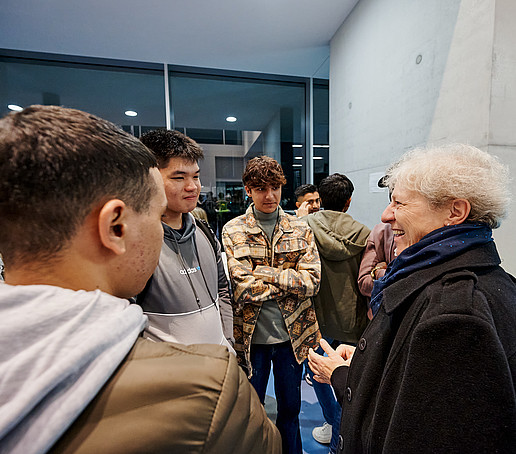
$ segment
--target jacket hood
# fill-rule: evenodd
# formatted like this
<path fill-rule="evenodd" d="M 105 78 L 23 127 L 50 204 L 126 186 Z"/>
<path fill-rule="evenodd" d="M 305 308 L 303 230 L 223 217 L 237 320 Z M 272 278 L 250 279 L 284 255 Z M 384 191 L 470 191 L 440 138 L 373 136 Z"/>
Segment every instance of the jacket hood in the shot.
<path fill-rule="evenodd" d="M 182 218 L 184 228 L 184 232 L 180 233 L 166 224 L 162 223 L 164 230 L 164 235 L 165 239 L 171 242 L 181 244 L 185 243 L 193 239 L 195 231 L 195 222 L 193 216 L 189 213 L 183 213 Z"/>
<path fill-rule="evenodd" d="M 1 283 L 0 291 L 0 452 L 19 453 L 46 453 L 96 395 L 128 353 L 145 325 L 146 319 L 140 307 L 100 291 L 74 291 L 57 287 L 42 285 L 13 286 Z"/>
<path fill-rule="evenodd" d="M 314 233 L 319 252 L 321 256 L 328 260 L 340 261 L 349 259 L 357 255 L 361 254 L 366 245 L 370 230 L 368 227 L 353 219 L 349 214 L 341 212 L 327 210 L 323 210 L 303 217 Z"/>

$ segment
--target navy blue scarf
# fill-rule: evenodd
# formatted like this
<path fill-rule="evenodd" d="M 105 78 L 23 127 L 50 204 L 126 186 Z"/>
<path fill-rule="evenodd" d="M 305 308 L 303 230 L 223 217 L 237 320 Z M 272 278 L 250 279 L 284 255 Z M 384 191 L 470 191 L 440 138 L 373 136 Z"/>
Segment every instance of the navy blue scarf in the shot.
<path fill-rule="evenodd" d="M 418 270 L 439 264 L 467 250 L 492 241 L 492 230 L 484 223 L 465 223 L 457 225 L 443 227 L 427 234 L 421 240 L 407 248 L 394 260 L 388 265 L 385 275 L 380 279 L 375 281 L 371 297 L 371 308 L 374 316 L 377 312 L 382 302 L 383 290 L 391 284 Z"/>

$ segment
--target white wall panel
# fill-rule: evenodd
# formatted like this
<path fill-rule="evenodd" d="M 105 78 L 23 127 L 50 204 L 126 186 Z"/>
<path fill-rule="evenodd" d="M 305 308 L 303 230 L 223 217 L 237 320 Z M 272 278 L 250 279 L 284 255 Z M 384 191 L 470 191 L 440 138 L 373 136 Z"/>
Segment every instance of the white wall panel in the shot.
<path fill-rule="evenodd" d="M 500 156 L 504 162 L 515 167 L 516 132 L 512 125 L 516 116 L 516 89 L 514 85 L 516 66 L 515 30 L 516 8 L 512 0 L 361 0 L 331 40 L 330 79 L 330 173 L 343 172 L 356 184 L 350 214 L 371 227 L 378 222 L 387 201 L 386 194 L 369 192 L 369 174 L 383 170 L 407 150 L 417 146 L 453 142 L 467 142 Z M 516 273 L 515 243 L 509 232 L 512 216 L 495 235 L 506 270 Z"/>

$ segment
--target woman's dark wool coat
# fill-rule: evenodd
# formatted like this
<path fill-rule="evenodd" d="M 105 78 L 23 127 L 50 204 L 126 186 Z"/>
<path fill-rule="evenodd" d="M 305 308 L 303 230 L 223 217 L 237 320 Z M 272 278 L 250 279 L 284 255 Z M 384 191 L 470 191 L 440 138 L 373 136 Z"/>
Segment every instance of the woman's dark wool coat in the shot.
<path fill-rule="evenodd" d="M 343 366 L 336 369 L 332 376 L 332 384 L 343 406 L 339 452 L 352 453 L 516 453 L 516 284 L 514 278 L 503 271 L 495 245 L 491 242 L 466 252 L 438 266 L 422 269 L 394 283 L 384 290 L 383 305 L 360 339 L 350 368 Z"/>

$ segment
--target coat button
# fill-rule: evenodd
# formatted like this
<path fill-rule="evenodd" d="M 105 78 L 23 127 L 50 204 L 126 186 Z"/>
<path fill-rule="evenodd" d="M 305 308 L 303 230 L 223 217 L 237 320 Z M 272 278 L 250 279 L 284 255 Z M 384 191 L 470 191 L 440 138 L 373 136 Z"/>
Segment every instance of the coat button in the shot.
<path fill-rule="evenodd" d="M 361 351 L 364 351 L 366 347 L 367 343 L 366 339 L 365 338 L 361 338 L 359 341 L 359 342 L 358 346 Z"/>
<path fill-rule="evenodd" d="M 344 444 L 342 435 L 339 435 L 338 442 L 338 448 L 341 452 L 343 450 Z"/>
<path fill-rule="evenodd" d="M 349 386 L 346 390 L 346 394 L 348 402 L 351 402 L 352 398 L 352 391 L 350 387 Z"/>

